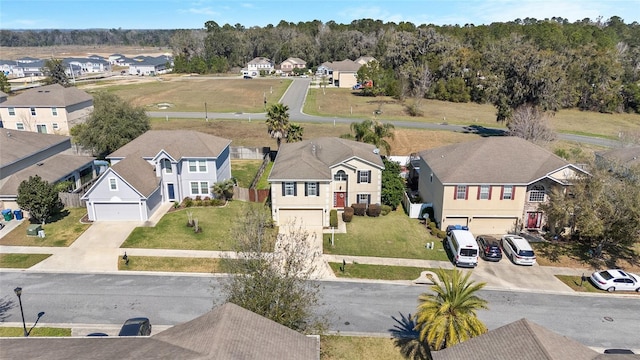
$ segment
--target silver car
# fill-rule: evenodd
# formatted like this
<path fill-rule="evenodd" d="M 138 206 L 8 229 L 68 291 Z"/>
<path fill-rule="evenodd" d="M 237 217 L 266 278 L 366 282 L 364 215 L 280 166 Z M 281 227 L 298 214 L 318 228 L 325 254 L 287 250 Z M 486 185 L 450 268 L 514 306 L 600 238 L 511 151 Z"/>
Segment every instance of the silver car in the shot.
<path fill-rule="evenodd" d="M 640 276 L 626 272 L 620 269 L 608 269 L 610 270 L 596 271 L 591 275 L 590 279 L 594 286 L 599 287 L 597 288 L 611 292 L 616 291 L 635 291 L 640 292 Z"/>

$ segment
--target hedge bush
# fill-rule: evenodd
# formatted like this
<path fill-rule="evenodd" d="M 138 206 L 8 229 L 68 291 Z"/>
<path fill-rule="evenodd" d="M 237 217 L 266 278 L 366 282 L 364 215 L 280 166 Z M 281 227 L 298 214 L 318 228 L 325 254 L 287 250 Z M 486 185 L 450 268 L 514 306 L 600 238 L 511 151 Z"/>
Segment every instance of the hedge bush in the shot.
<path fill-rule="evenodd" d="M 376 217 L 380 216 L 381 210 L 381 206 L 377 204 L 370 204 L 367 209 L 366 212 L 369 217 Z"/>
<path fill-rule="evenodd" d="M 385 216 L 387 215 L 392 211 L 392 207 L 388 205 L 382 205 L 381 208 L 381 215 Z"/>
<path fill-rule="evenodd" d="M 367 204 L 360 203 L 356 203 L 351 205 L 354 211 L 354 215 L 359 216 L 365 216 L 367 207 Z"/>
<path fill-rule="evenodd" d="M 337 211 L 336 209 L 332 209 L 330 212 L 330 226 L 336 228 L 338 225 L 338 218 Z"/>
<path fill-rule="evenodd" d="M 354 209 L 351 207 L 345 207 L 342 216 L 344 222 L 346 223 L 351 222 L 354 215 Z"/>

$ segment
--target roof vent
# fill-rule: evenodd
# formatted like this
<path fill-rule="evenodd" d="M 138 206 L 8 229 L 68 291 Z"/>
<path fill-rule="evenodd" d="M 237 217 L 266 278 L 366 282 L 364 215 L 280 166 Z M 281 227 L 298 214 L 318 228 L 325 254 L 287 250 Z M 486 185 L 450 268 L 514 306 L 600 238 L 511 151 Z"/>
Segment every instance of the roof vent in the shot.
<path fill-rule="evenodd" d="M 380 152 L 381 151 L 377 148 L 373 149 L 373 151 L 374 154 L 379 154 Z"/>
<path fill-rule="evenodd" d="M 45 164 L 42 162 L 39 163 L 37 163 L 37 166 L 41 166 Z"/>

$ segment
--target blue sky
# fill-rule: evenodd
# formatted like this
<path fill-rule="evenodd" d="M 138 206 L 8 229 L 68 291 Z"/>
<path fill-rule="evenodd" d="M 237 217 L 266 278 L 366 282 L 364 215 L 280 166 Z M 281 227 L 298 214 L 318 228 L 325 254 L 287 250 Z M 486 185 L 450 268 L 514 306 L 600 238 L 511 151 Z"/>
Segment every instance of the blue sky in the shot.
<path fill-rule="evenodd" d="M 640 0 L 420 0 L 399 1 L 367 0 L 327 0 L 319 1 L 297 0 L 284 1 L 270 0 L 230 1 L 212 0 L 0 0 L 0 29 L 77 29 L 98 28 L 153 29 L 203 28 L 206 21 L 212 20 L 221 25 L 240 23 L 246 27 L 255 26 L 276 25 L 282 20 L 293 22 L 317 20 L 324 22 L 332 20 L 338 23 L 349 23 L 355 19 L 370 18 L 387 22 L 409 21 L 415 24 L 431 23 L 439 25 L 472 23 L 476 25 L 509 21 L 527 17 L 542 19 L 557 16 L 565 18 L 572 22 L 586 18 L 595 19 L 601 16 L 605 20 L 613 16 L 620 16 L 625 23 L 640 22 Z"/>

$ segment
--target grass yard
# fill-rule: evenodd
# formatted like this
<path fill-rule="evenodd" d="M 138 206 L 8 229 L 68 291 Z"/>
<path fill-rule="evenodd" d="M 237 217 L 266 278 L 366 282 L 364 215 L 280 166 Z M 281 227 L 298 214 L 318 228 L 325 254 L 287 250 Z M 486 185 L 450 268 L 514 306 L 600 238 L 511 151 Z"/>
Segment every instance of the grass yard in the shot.
<path fill-rule="evenodd" d="M 233 177 L 236 179 L 238 186 L 248 188 L 255 177 L 262 163 L 262 160 L 237 160 L 233 159 L 235 160 L 231 160 L 231 166 Z"/>
<path fill-rule="evenodd" d="M 594 287 L 588 279 L 582 283 L 580 276 L 559 275 L 555 275 L 556 279 L 557 278 L 568 286 L 575 291 L 582 292 L 600 293 L 604 293 L 604 291 Z M 591 275 L 590 273 L 584 275 L 588 277 Z"/>
<path fill-rule="evenodd" d="M 323 243 L 324 253 L 329 254 L 399 258 L 422 259 L 448 261 L 447 255 L 443 248 L 440 240 L 430 235 L 427 228 L 416 219 L 410 219 L 401 208 L 384 216 L 376 217 L 354 216 L 352 222 L 347 224 L 347 234 L 335 234 L 334 243 L 335 247 L 331 247 L 330 242 L 331 234 L 325 234 Z M 435 246 L 434 250 L 426 250 L 425 243 L 433 241 Z"/>
<path fill-rule="evenodd" d="M 170 212 L 163 216 L 155 227 L 139 227 L 135 228 L 121 247 L 126 248 L 146 248 L 169 249 L 202 250 L 232 250 L 234 243 L 231 232 L 236 220 L 245 216 L 245 206 L 264 206 L 260 204 L 248 203 L 237 201 L 231 201 L 224 207 L 208 207 L 188 208 Z M 198 219 L 199 226 L 204 230 L 200 233 L 195 233 L 192 227 L 186 226 L 188 219 L 187 212 L 192 212 L 194 219 Z M 274 237 L 278 229 L 270 229 Z"/>
<path fill-rule="evenodd" d="M 0 268 L 21 268 L 25 269 L 30 267 L 38 263 L 52 255 L 50 254 L 26 254 L 8 253 L 0 254 Z"/>
<path fill-rule="evenodd" d="M 129 262 L 128 266 L 122 259 L 119 259 L 118 266 L 119 270 L 130 271 L 152 271 L 175 272 L 213 273 L 223 273 L 223 262 L 221 259 L 213 258 L 175 257 L 163 257 L 141 256 L 128 256 Z"/>
<path fill-rule="evenodd" d="M 29 336 L 30 337 L 71 337 L 71 328 L 63 328 L 41 327 L 34 327 Z M 21 327 L 0 327 L 0 337 L 23 337 L 24 333 L 24 329 Z"/>
<path fill-rule="evenodd" d="M 536 254 L 536 259 L 539 265 L 544 266 L 553 266 L 583 269 L 589 274 L 597 269 L 612 268 L 621 268 L 634 273 L 640 273 L 640 243 L 633 248 L 615 258 L 612 257 L 608 254 L 604 254 L 603 259 L 591 258 L 578 246 L 569 242 L 540 242 L 531 244 Z"/>
<path fill-rule="evenodd" d="M 344 272 L 341 271 L 342 263 L 334 263 L 330 262 L 329 265 L 338 278 L 351 278 L 368 279 L 391 280 L 414 280 L 420 277 L 421 271 L 430 271 L 435 272 L 440 269 L 400 266 L 372 265 L 369 264 L 347 263 Z M 451 270 L 445 270 L 443 271 L 451 272 Z"/>
<path fill-rule="evenodd" d="M 265 168 L 265 169 L 257 183 L 256 186 L 257 189 L 269 189 L 270 185 L 267 179 L 273 167 L 274 163 L 270 161 Z"/>
<path fill-rule="evenodd" d="M 73 243 L 91 224 L 82 224 L 78 221 L 86 214 L 86 208 L 65 208 L 59 215 L 52 219 L 42 227 L 46 236 L 42 238 L 35 236 L 26 236 L 27 229 L 30 224 L 29 220 L 24 220 L 21 224 L 0 240 L 0 245 L 15 246 L 31 246 L 54 247 L 66 247 Z"/>
<path fill-rule="evenodd" d="M 325 336 L 321 336 L 320 347 L 320 360 L 367 360 L 371 359 L 380 360 L 400 360 L 404 359 L 394 344 L 390 337 L 366 337 L 346 336 L 329 335 Z M 390 319 L 389 327 L 393 326 L 393 320 Z"/>
<path fill-rule="evenodd" d="M 137 106 L 143 107 L 148 111 L 174 111 L 205 112 L 205 104 L 209 113 L 217 112 L 230 113 L 236 112 L 255 113 L 265 112 L 264 105 L 264 99 L 269 104 L 278 102 L 286 90 L 291 80 L 276 78 L 258 78 L 248 81 L 240 78 L 236 79 L 190 76 L 184 76 L 177 74 L 156 76 L 153 81 L 131 84 L 103 83 L 79 87 L 90 93 L 103 90 L 113 93 Z"/>

